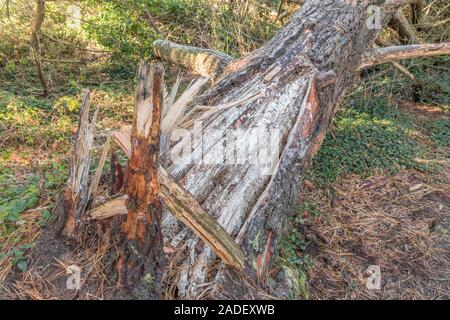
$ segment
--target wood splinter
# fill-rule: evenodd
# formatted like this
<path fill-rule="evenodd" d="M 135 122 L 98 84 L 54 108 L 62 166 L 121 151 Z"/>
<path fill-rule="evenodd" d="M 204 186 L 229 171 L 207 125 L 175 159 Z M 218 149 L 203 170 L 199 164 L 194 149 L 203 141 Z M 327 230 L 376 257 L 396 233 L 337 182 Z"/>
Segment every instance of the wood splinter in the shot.
<path fill-rule="evenodd" d="M 63 201 L 58 201 L 58 205 L 56 205 L 54 211 L 62 211 L 63 224 L 62 235 L 68 237 L 75 237 L 79 226 L 79 222 L 83 213 L 84 213 L 89 201 L 89 187 L 88 183 L 89 177 L 89 169 L 91 161 L 91 153 L 94 137 L 94 131 L 99 108 L 97 108 L 90 123 L 89 122 L 89 101 L 90 93 L 86 88 L 83 92 L 83 100 L 80 111 L 80 117 L 79 126 L 77 131 L 74 150 L 72 156 L 72 160 L 68 182 L 63 194 L 61 196 Z"/>

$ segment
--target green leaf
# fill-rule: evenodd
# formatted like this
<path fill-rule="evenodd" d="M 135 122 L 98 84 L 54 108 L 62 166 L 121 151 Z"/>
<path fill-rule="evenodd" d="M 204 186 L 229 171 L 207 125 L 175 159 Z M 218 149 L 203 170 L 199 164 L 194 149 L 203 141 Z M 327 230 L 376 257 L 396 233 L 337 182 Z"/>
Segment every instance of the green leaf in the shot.
<path fill-rule="evenodd" d="M 27 262 L 25 260 L 21 260 L 17 262 L 16 266 L 20 272 L 26 272 L 27 270 L 27 266 L 28 268 Z"/>

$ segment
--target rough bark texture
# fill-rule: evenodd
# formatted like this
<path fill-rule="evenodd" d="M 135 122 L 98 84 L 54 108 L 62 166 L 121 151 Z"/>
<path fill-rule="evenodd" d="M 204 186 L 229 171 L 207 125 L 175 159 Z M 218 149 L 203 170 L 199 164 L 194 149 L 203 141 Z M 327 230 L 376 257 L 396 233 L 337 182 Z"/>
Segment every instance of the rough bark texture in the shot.
<path fill-rule="evenodd" d="M 161 112 L 163 99 L 164 71 L 162 64 L 141 63 L 138 74 L 138 87 L 136 93 L 136 105 L 133 128 L 131 133 L 132 147 L 131 154 L 126 175 L 125 192 L 128 197 L 126 204 L 128 211 L 128 215 L 121 228 L 119 259 L 117 265 L 120 287 L 126 290 L 133 298 L 144 299 L 149 299 L 161 298 L 161 279 L 165 263 L 165 258 L 163 250 L 163 239 L 161 229 L 161 207 L 158 194 L 159 190 L 157 171 L 158 162 L 160 125 Z"/>
<path fill-rule="evenodd" d="M 212 215 L 241 246 L 250 264 L 256 269 L 257 279 L 260 286 L 269 286 L 268 276 L 275 270 L 274 264 L 279 241 L 282 236 L 301 189 L 301 179 L 310 160 L 317 151 L 345 90 L 354 83 L 361 57 L 364 51 L 372 45 L 380 30 L 369 30 L 366 25 L 367 7 L 372 1 L 352 1 L 311 0 L 265 45 L 248 56 L 230 63 L 215 85 L 203 95 L 200 104 L 218 106 L 237 101 L 244 101 L 215 114 L 202 123 L 204 133 L 200 141 L 194 141 L 192 161 L 170 163 L 169 171 L 175 179 L 199 201 L 204 209 Z M 260 167 L 249 162 L 232 165 L 221 164 L 213 165 L 202 163 L 201 159 L 215 156 L 218 147 L 224 143 L 224 133 L 238 129 L 246 130 L 256 126 L 279 131 L 281 135 L 281 153 L 272 175 L 261 174 Z M 183 267 L 178 286 L 180 296 L 198 298 L 203 296 L 201 285 L 217 276 L 226 290 L 217 291 L 216 295 L 250 298 L 241 288 L 233 290 L 232 282 L 223 272 L 215 273 L 209 268 L 215 257 L 213 251 L 195 238 L 170 215 L 166 215 L 164 222 L 166 236 L 173 239 L 173 246 L 187 241 L 191 252 Z M 227 144 L 227 150 L 247 144 L 248 136 L 242 135 Z M 382 24 L 386 25 L 395 11 L 394 7 L 384 12 Z M 256 147 L 249 144 L 249 152 Z M 256 97 L 252 99 L 242 99 L 249 96 Z"/>

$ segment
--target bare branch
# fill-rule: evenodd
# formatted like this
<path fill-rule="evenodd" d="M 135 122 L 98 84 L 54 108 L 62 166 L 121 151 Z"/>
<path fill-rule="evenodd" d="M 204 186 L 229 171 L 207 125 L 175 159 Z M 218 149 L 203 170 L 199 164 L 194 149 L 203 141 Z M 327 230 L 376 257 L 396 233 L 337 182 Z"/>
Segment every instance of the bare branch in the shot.
<path fill-rule="evenodd" d="M 399 60 L 416 58 L 423 57 L 428 57 L 440 55 L 445 55 L 450 54 L 450 44 L 448 41 L 447 43 L 427 44 L 408 45 L 402 46 L 396 46 L 384 48 L 375 48 L 367 51 L 363 58 L 359 68 L 361 69 L 380 64 Z"/>
<path fill-rule="evenodd" d="M 285 0 L 285 2 L 298 4 L 299 5 L 303 5 L 305 2 L 305 0 Z"/>
<path fill-rule="evenodd" d="M 391 61 L 390 64 L 399 71 L 412 81 L 416 81 L 416 79 L 414 75 L 406 68 L 399 63 L 395 61 Z M 374 45 L 375 48 L 381 48 L 377 45 L 383 46 L 381 47 L 386 47 L 390 46 L 389 42 L 379 37 Z"/>
<path fill-rule="evenodd" d="M 223 68 L 229 64 L 233 59 L 233 58 L 223 53 L 219 52 L 213 50 L 181 45 L 165 40 L 156 40 L 153 44 L 153 50 L 155 55 L 173 64 L 182 66 L 192 72 L 205 77 L 216 77 L 222 72 Z"/>

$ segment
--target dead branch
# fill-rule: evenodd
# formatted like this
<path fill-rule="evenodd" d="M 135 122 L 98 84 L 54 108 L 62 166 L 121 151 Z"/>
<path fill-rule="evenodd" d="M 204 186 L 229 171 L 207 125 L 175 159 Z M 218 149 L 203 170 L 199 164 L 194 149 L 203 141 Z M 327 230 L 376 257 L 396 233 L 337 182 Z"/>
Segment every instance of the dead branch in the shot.
<path fill-rule="evenodd" d="M 179 65 L 187 69 L 193 73 L 206 77 L 215 77 L 220 74 L 224 67 L 226 67 L 233 59 L 233 58 L 223 53 L 208 49 L 180 45 L 166 40 L 156 40 L 153 44 L 153 51 L 156 56 L 175 65 Z"/>
<path fill-rule="evenodd" d="M 416 81 L 416 79 L 414 75 L 406 68 L 399 63 L 395 61 L 393 61 L 389 63 L 396 69 L 406 76 L 408 78 L 413 81 Z M 379 45 L 381 45 L 383 47 L 387 47 L 389 46 L 388 42 L 379 37 L 374 45 L 375 48 L 379 48 L 378 44 Z"/>
<path fill-rule="evenodd" d="M 437 43 L 435 44 L 421 44 L 389 47 L 385 48 L 376 48 L 368 50 L 362 59 L 362 61 L 359 68 L 361 69 L 380 64 L 399 60 L 433 56 L 450 54 L 450 43 Z"/>
<path fill-rule="evenodd" d="M 151 27 L 155 30 L 157 34 L 164 37 L 165 35 L 159 28 L 155 19 L 152 15 L 148 10 L 144 10 L 144 17 L 148 22 L 150 26 Z"/>

